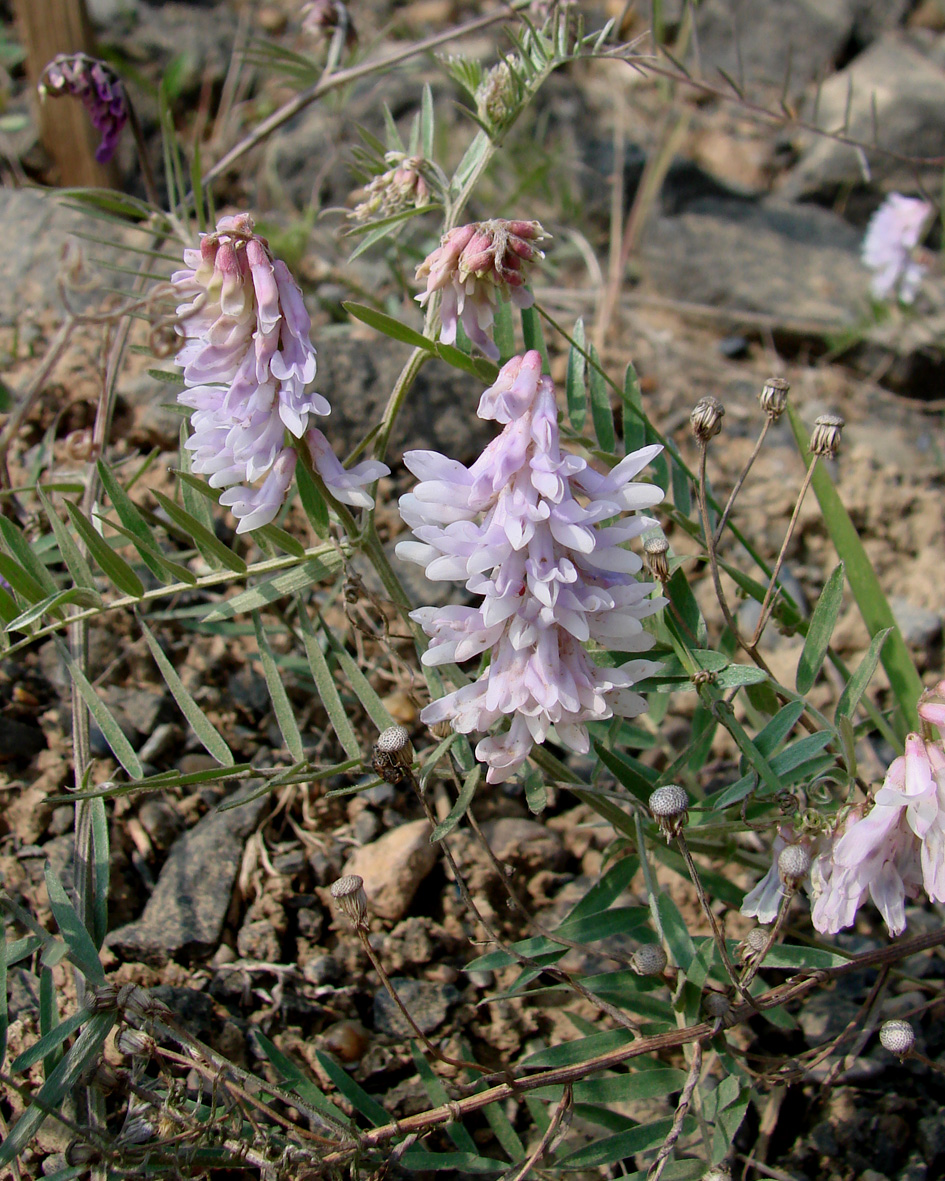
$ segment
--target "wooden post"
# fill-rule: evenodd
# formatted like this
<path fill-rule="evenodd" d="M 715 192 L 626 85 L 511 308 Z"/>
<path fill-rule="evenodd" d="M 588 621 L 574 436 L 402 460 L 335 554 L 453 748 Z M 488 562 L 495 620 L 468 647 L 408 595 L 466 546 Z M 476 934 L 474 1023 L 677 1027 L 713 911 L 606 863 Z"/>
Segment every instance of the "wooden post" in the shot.
<path fill-rule="evenodd" d="M 63 96 L 42 102 L 40 112 L 41 142 L 56 166 L 56 182 L 65 187 L 118 187 L 118 172 L 113 164 L 102 165 L 93 157 L 100 138 L 90 122 L 87 110 L 79 99 Z M 27 48 L 27 71 L 34 90 L 47 63 L 58 54 L 83 52 L 95 56 L 94 39 L 85 0 L 16 0 L 15 8 L 21 36 Z"/>

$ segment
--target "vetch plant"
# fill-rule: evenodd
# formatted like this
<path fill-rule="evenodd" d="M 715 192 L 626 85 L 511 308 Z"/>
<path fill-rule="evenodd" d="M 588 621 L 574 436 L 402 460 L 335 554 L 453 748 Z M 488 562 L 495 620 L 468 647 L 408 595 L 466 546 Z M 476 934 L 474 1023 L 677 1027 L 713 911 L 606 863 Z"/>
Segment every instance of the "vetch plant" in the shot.
<path fill-rule="evenodd" d="M 890 194 L 873 214 L 868 226 L 862 247 L 862 261 L 872 272 L 871 291 L 875 299 L 883 301 L 893 296 L 905 305 L 914 302 L 920 283 L 929 268 L 916 257 L 916 251 L 931 220 L 934 210 L 931 204 L 919 198 L 911 198 L 895 192 Z"/>

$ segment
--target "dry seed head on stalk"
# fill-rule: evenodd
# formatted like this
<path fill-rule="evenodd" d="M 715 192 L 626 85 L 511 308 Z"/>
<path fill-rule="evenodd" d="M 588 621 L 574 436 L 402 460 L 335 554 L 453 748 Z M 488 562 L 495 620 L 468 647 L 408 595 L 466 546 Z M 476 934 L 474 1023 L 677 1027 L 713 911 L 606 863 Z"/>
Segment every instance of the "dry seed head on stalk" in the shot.
<path fill-rule="evenodd" d="M 667 954 L 660 944 L 648 944 L 637 949 L 632 955 L 630 965 L 632 971 L 641 976 L 660 975 L 665 969 L 668 962 Z"/>
<path fill-rule="evenodd" d="M 408 729 L 401 725 L 394 725 L 382 731 L 372 749 L 372 766 L 379 778 L 392 785 L 399 785 L 405 778 L 413 761 L 413 750 L 410 742 Z"/>
<path fill-rule="evenodd" d="M 898 1019 L 885 1021 L 879 1030 L 879 1038 L 882 1045 L 886 1050 L 902 1058 L 909 1054 L 915 1045 L 915 1036 L 913 1028 L 907 1020 Z"/>
<path fill-rule="evenodd" d="M 769 419 L 777 422 L 786 407 L 788 393 L 790 388 L 789 384 L 785 379 L 777 377 L 771 377 L 766 380 L 759 398 L 762 408 Z"/>
<path fill-rule="evenodd" d="M 364 890 L 362 877 L 358 875 L 345 875 L 334 882 L 329 889 L 333 898 L 338 904 L 340 910 L 356 929 L 368 930 L 367 911 L 367 898 Z"/>
<path fill-rule="evenodd" d="M 698 401 L 690 416 L 690 422 L 693 434 L 700 447 L 706 447 L 711 438 L 720 433 L 725 410 L 721 402 L 712 395 L 706 395 Z"/>
<path fill-rule="evenodd" d="M 759 926 L 749 931 L 737 948 L 741 963 L 748 965 L 753 964 L 764 952 L 768 944 L 769 932 L 765 927 Z"/>
<path fill-rule="evenodd" d="M 657 822 L 668 843 L 677 835 L 688 819 L 689 795 L 680 785 L 670 784 L 656 789 L 649 797 L 648 805 L 651 815 Z"/>
<path fill-rule="evenodd" d="M 669 544 L 665 537 L 659 536 L 646 539 L 643 544 L 646 565 L 652 577 L 663 585 L 671 578 L 668 563 L 668 556 Z"/>
<path fill-rule="evenodd" d="M 723 1162 L 709 1168 L 702 1176 L 701 1181 L 731 1181 L 732 1175 L 730 1167 Z"/>
<path fill-rule="evenodd" d="M 707 1015 L 715 1019 L 724 1019 L 731 1013 L 731 1004 L 728 998 L 721 993 L 715 992 L 710 992 L 703 998 L 703 1007 Z"/>
<path fill-rule="evenodd" d="M 811 859 L 808 850 L 799 844 L 792 844 L 782 849 L 778 857 L 778 864 L 779 874 L 783 883 L 790 888 L 795 889 L 806 876 L 810 869 Z"/>
<path fill-rule="evenodd" d="M 151 1058 L 157 1049 L 155 1040 L 141 1030 L 125 1027 L 118 1034 L 116 1040 L 116 1047 L 121 1054 L 128 1056 Z"/>
<path fill-rule="evenodd" d="M 841 416 L 834 414 L 823 414 L 816 419 L 809 446 L 809 450 L 811 454 L 831 459 L 835 458 L 839 447 L 842 430 L 846 422 Z"/>

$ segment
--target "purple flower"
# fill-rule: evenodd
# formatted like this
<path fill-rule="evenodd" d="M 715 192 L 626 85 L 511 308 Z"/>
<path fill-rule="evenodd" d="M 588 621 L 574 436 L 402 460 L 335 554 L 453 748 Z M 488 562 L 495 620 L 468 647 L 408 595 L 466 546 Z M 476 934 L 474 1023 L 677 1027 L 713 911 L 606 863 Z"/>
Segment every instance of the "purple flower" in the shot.
<path fill-rule="evenodd" d="M 48 63 L 43 72 L 39 87 L 41 96 L 57 97 L 68 94 L 80 98 L 88 110 L 92 124 L 103 136 L 95 155 L 96 160 L 104 164 L 112 159 L 129 113 L 127 96 L 121 79 L 106 63 L 79 53 L 74 55 L 61 54 Z"/>
<path fill-rule="evenodd" d="M 362 488 L 390 471 L 384 464 L 372 460 L 344 470 L 321 432 L 309 426 L 310 417 L 329 415 L 331 407 L 325 398 L 307 388 L 316 376 L 315 352 L 309 337 L 311 323 L 300 292 L 283 261 L 273 258 L 266 241 L 253 233 L 253 221 L 246 213 L 221 218 L 214 233 L 202 236 L 200 248 L 184 250 L 186 269 L 176 272 L 171 280 L 184 300 L 178 307 L 179 331 L 186 339 L 177 356 L 186 387 L 178 396 L 179 403 L 192 408 L 192 434 L 185 447 L 193 453 L 193 471 L 209 476 L 210 486 L 227 489 L 219 499 L 238 519 L 237 533 L 249 532 L 273 520 L 284 501 L 295 469 L 297 441 L 306 438 L 313 464 L 332 493 L 343 502 L 371 508 L 374 500 Z"/>
<path fill-rule="evenodd" d="M 497 219 L 481 223 L 472 223 L 452 230 L 441 239 L 441 244 L 417 268 L 416 277 L 427 281 L 426 291 L 415 297 L 424 308 L 435 291 L 442 291 L 441 315 L 441 341 L 455 344 L 458 319 L 470 340 L 493 360 L 499 360 L 499 352 L 489 334 L 494 319 L 497 296 L 509 297 L 518 308 L 528 308 L 535 302 L 532 293 L 524 286 L 527 265 L 545 257 L 537 245 L 549 237 L 537 221 L 509 221 Z"/>
<path fill-rule="evenodd" d="M 924 200 L 906 197 L 898 193 L 891 193 L 875 212 L 868 225 L 862 248 L 862 260 L 865 266 L 874 272 L 871 283 L 872 294 L 878 300 L 885 300 L 894 295 L 904 303 L 911 303 L 927 268 L 913 257 L 933 210 L 932 206 Z"/>
<path fill-rule="evenodd" d="M 421 482 L 400 500 L 400 512 L 417 539 L 398 544 L 397 556 L 423 566 L 430 579 L 460 581 L 483 600 L 479 606 L 424 607 L 412 613 L 432 640 L 422 660 L 427 666 L 464 661 L 489 651 L 489 668 L 474 681 L 425 707 L 420 716 L 428 725 L 447 720 L 460 733 L 482 732 L 508 717 L 510 726 L 478 742 L 476 756 L 489 765 L 488 782 L 503 782 L 525 761 L 534 743 L 543 743 L 552 725 L 558 741 L 581 754 L 590 748 L 586 722 L 641 713 L 646 703 L 631 687 L 660 666 L 648 660 L 632 660 L 614 667 L 596 663 L 583 645 L 590 640 L 610 650 L 631 653 L 646 651 L 653 642 L 639 622 L 659 609 L 666 600 L 649 597 L 654 585 L 635 580 L 642 560 L 622 545 L 655 523 L 643 515 L 604 525 L 625 513 L 649 508 L 663 498 L 660 488 L 632 480 L 661 449 L 651 445 L 626 457 L 605 476 L 593 470 L 581 458 L 561 452 L 553 384 L 541 374 L 541 355 L 533 351 L 509 361 L 480 401 L 478 416 L 504 423 L 504 429 L 470 468 L 432 451 L 408 451 L 403 459 Z"/>

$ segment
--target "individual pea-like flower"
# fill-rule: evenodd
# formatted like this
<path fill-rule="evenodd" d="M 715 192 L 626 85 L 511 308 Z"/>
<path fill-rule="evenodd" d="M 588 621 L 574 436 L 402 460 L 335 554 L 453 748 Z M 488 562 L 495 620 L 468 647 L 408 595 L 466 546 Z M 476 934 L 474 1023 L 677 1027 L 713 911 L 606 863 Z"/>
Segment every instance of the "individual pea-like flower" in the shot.
<path fill-rule="evenodd" d="M 186 339 L 176 358 L 186 384 L 177 401 L 192 409 L 192 434 L 185 445 L 193 455 L 193 471 L 208 476 L 211 487 L 225 489 L 220 500 L 238 519 L 237 533 L 249 532 L 273 520 L 285 499 L 296 467 L 298 441 L 304 438 L 314 466 L 332 494 L 343 503 L 370 508 L 374 502 L 364 487 L 390 471 L 380 462 L 367 461 L 345 470 L 320 430 L 309 424 L 312 416 L 330 414 L 327 399 L 307 388 L 315 378 L 316 358 L 309 336 L 311 323 L 300 292 L 284 262 L 274 258 L 265 240 L 255 234 L 249 214 L 221 217 L 214 232 L 203 236 L 199 248 L 184 250 L 185 269 L 172 274 L 172 283 L 184 301 L 177 307 L 178 331 Z"/>
<path fill-rule="evenodd" d="M 643 561 L 623 545 L 655 524 L 642 514 L 616 522 L 617 517 L 654 506 L 664 495 L 657 486 L 632 481 L 661 449 L 652 445 L 628 455 L 607 474 L 600 474 L 579 457 L 561 452 L 553 383 L 541 374 L 541 355 L 533 350 L 508 362 L 481 399 L 477 414 L 505 427 L 470 468 L 433 451 L 407 451 L 403 460 L 421 482 L 400 500 L 400 512 L 417 539 L 398 543 L 397 556 L 423 566 L 430 579 L 464 581 L 468 591 L 483 598 L 479 606 L 422 607 L 411 614 L 432 640 L 422 659 L 426 665 L 462 662 L 489 651 L 489 666 L 476 680 L 425 707 L 420 718 L 430 726 L 446 721 L 460 733 L 483 732 L 507 718 L 509 727 L 479 741 L 476 757 L 489 765 L 488 782 L 506 781 L 553 728 L 558 741 L 579 754 L 590 749 L 586 723 L 616 716 L 633 717 L 646 707 L 633 685 L 661 667 L 650 660 L 634 660 L 611 667 L 594 661 L 584 645 L 589 640 L 615 652 L 639 653 L 653 643 L 640 622 L 666 602 L 650 595 L 655 584 L 636 581 Z"/>
<path fill-rule="evenodd" d="M 105 63 L 82 53 L 57 55 L 44 69 L 38 87 L 41 97 L 70 95 L 81 99 L 96 130 L 102 134 L 102 140 L 94 154 L 98 163 L 106 163 L 112 159 L 122 131 L 129 117 L 128 100 L 123 83 L 115 71 Z"/>
<path fill-rule="evenodd" d="M 913 256 L 934 210 L 931 204 L 919 198 L 910 198 L 898 193 L 891 193 L 875 212 L 868 225 L 862 248 L 862 261 L 873 273 L 870 288 L 875 299 L 883 301 L 895 295 L 902 303 L 910 303 L 914 300 L 919 284 L 928 268 Z"/>
<path fill-rule="evenodd" d="M 809 837 L 799 841 L 792 827 L 784 824 L 775 837 L 772 846 L 772 863 L 768 871 L 752 890 L 747 893 L 739 910 L 747 917 L 755 917 L 760 924 L 768 924 L 776 920 L 783 898 L 793 891 L 798 883 L 798 878 L 786 876 L 786 872 L 799 867 L 803 862 L 802 853 L 809 858 L 811 842 Z M 792 866 L 789 855 L 787 866 L 782 866 L 781 859 L 786 850 L 795 850 L 796 865 Z"/>
<path fill-rule="evenodd" d="M 442 291 L 440 312 L 442 343 L 454 345 L 459 320 L 469 338 L 489 359 L 499 360 L 499 352 L 489 334 L 493 321 L 498 297 L 508 298 L 521 309 L 531 307 L 535 298 L 525 285 L 528 265 L 545 257 L 538 245 L 550 237 L 537 221 L 493 220 L 454 228 L 443 237 L 439 246 L 417 268 L 416 279 L 426 279 L 426 290 L 414 298 L 424 307 L 435 292 Z"/>

